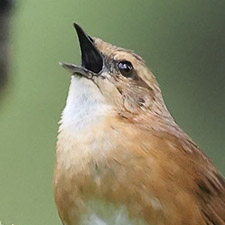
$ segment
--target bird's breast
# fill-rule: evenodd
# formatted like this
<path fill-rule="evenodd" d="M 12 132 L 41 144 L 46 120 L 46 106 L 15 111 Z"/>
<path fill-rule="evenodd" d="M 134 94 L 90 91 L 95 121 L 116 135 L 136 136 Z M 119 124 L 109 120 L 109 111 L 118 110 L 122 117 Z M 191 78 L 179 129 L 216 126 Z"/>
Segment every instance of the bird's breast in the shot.
<path fill-rule="evenodd" d="M 136 211 L 134 203 L 128 210 L 126 203 L 132 196 L 132 191 L 127 192 L 125 189 L 132 190 L 127 185 L 127 175 L 130 174 L 128 169 L 125 168 L 125 162 L 130 162 L 134 160 L 133 156 L 125 151 L 127 139 L 129 135 L 124 130 L 124 126 L 115 118 L 112 117 L 99 118 L 98 122 L 91 122 L 88 129 L 76 133 L 72 133 L 64 128 L 59 133 L 57 146 L 55 172 L 54 179 L 55 199 L 60 216 L 65 225 L 115 225 L 145 225 L 144 221 L 139 217 L 130 218 L 130 208 Z"/>

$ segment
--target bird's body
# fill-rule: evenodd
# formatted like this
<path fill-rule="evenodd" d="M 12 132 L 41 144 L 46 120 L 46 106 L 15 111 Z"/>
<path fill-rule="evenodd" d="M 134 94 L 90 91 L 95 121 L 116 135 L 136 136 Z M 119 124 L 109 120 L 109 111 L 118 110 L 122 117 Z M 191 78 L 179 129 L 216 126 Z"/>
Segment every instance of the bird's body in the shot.
<path fill-rule="evenodd" d="M 58 137 L 54 179 L 55 191 L 55 199 L 60 217 L 64 225 L 215 225 L 225 225 L 225 184 L 223 178 L 209 160 L 201 151 L 179 127 L 168 112 L 162 99 L 160 90 L 151 72 L 145 67 L 144 63 L 140 57 L 128 51 L 113 46 L 98 39 L 91 39 L 98 50 L 104 57 L 105 65 L 109 64 L 109 58 L 117 61 L 124 60 L 131 62 L 135 71 L 135 78 L 129 79 L 129 83 L 117 74 L 112 66 L 103 66 L 99 76 L 86 77 L 86 69 L 83 76 L 78 75 L 72 76 L 70 88 L 66 106 L 63 112 Z M 97 68 L 86 64 L 85 68 L 92 71 Z M 104 67 L 110 68 L 111 73 L 116 75 L 111 77 Z"/>

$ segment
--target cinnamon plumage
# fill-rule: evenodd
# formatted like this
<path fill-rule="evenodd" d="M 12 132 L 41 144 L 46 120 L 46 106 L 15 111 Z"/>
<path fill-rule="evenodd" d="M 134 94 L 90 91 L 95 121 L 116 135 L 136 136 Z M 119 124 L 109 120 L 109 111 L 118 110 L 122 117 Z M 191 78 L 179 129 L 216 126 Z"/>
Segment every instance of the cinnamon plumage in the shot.
<path fill-rule="evenodd" d="M 208 158 L 199 148 L 183 131 L 176 123 L 168 111 L 163 100 L 161 92 L 153 74 L 146 66 L 142 58 L 131 51 L 116 47 L 99 39 L 88 36 L 78 25 L 74 24 L 80 43 L 82 59 L 82 66 L 66 63 L 60 64 L 72 73 L 70 88 L 65 108 L 63 111 L 59 129 L 54 176 L 54 193 L 59 215 L 64 225 L 163 225 L 225 225 L 225 182 L 223 177 Z"/>

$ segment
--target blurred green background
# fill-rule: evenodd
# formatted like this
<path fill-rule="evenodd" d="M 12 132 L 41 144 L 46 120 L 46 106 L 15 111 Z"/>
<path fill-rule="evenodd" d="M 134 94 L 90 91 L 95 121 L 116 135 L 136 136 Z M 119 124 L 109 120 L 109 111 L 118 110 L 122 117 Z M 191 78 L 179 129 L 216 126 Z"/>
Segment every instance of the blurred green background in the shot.
<path fill-rule="evenodd" d="M 76 20 L 90 35 L 99 37 L 113 44 L 133 50 L 144 58 L 156 76 L 164 95 L 165 100 L 170 111 L 180 125 L 207 154 L 224 175 L 225 171 L 225 77 L 225 0 L 144 0 L 140 1 L 116 0 L 112 1 L 98 0 L 69 0 L 65 1 L 41 0 L 21 0 L 16 2 L 11 24 L 11 52 L 10 79 L 8 87 L 0 101 L 0 220 L 7 224 L 23 225 L 60 224 L 53 198 L 52 177 L 55 155 L 55 145 L 60 114 L 65 104 L 70 78 L 67 72 L 57 65 L 59 61 L 80 63 L 80 54 L 76 36 L 71 23 Z"/>

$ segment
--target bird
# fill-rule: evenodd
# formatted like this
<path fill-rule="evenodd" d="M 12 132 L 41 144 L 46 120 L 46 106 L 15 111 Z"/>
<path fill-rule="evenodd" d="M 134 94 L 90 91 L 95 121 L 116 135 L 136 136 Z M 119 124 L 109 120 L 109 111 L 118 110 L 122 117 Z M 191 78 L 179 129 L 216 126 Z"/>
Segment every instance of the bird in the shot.
<path fill-rule="evenodd" d="M 60 63 L 71 75 L 71 81 L 65 107 L 62 113 L 58 132 L 54 173 L 54 197 L 60 219 L 64 225 L 225 225 L 225 181 L 223 176 L 204 153 L 178 125 L 169 112 L 164 102 L 161 91 L 155 77 L 145 64 L 143 59 L 132 51 L 117 47 L 98 38 L 89 36 L 78 24 L 74 23 L 81 50 L 81 66 L 70 63 Z"/>

